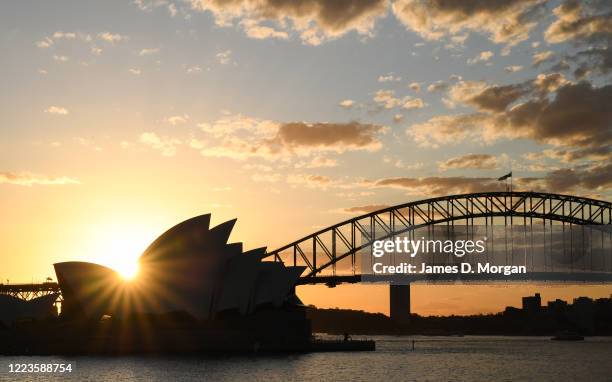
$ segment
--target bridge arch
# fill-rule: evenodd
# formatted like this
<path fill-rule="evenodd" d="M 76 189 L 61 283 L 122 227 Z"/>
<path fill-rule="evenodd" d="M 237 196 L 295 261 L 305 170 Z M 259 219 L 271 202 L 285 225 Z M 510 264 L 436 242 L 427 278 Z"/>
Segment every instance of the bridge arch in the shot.
<path fill-rule="evenodd" d="M 572 225 L 595 225 L 612 224 L 612 203 L 595 199 L 559 194 L 536 192 L 513 192 L 490 192 L 450 195 L 410 202 L 378 210 L 346 220 L 313 233 L 270 252 L 267 256 L 292 265 L 304 264 L 309 268 L 302 278 L 302 283 L 309 283 L 325 270 L 331 269 L 331 276 L 317 278 L 321 280 L 359 281 L 355 274 L 355 253 L 368 247 L 376 240 L 383 240 L 425 226 L 464 220 L 474 222 L 474 219 L 484 219 L 486 224 L 492 223 L 494 218 L 504 217 L 504 225 L 513 224 L 513 219 L 518 218 L 522 220 L 524 225 L 533 224 L 533 220 L 545 222 L 559 222 Z M 336 277 L 336 265 L 340 260 L 350 257 L 354 276 Z"/>

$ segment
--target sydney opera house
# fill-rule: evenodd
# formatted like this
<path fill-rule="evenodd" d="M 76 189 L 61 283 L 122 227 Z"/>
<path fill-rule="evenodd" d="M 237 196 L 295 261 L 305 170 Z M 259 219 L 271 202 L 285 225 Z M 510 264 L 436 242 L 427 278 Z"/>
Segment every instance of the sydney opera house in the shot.
<path fill-rule="evenodd" d="M 63 298 L 63 314 L 67 317 L 99 318 L 105 315 L 119 317 L 136 313 L 161 314 L 173 312 L 185 312 L 198 319 L 213 319 L 225 312 L 234 312 L 244 315 L 252 314 L 264 306 L 280 307 L 286 304 L 300 303 L 294 293 L 294 284 L 303 271 L 304 267 L 285 267 L 282 263 L 261 261 L 267 249 L 261 248 L 244 252 L 242 243 L 227 243 L 236 220 L 229 221 L 209 229 L 211 215 L 207 214 L 184 221 L 165 232 L 148 247 L 139 259 L 139 274 L 135 280 L 125 281 L 113 270 L 97 264 L 82 262 L 63 262 L 54 265 Z"/>
<path fill-rule="evenodd" d="M 266 251 L 265 247 L 244 252 L 242 243 L 227 243 L 236 220 L 230 220 L 210 229 L 210 213 L 189 219 L 171 228 L 152 242 L 139 259 L 139 273 L 133 280 L 124 280 L 113 270 L 98 264 L 83 262 L 65 262 L 54 264 L 56 274 L 62 297 L 61 320 L 63 324 L 111 325 L 102 335 L 96 334 L 96 341 L 103 337 L 104 347 L 125 345 L 125 335 L 117 336 L 116 332 L 129 333 L 133 337 L 131 347 L 136 350 L 146 345 L 153 350 L 179 349 L 184 348 L 204 349 L 260 346 L 279 347 L 301 346 L 310 340 L 311 331 L 304 307 L 295 294 L 295 284 L 303 271 L 304 267 L 287 267 L 279 262 L 262 261 Z M 191 323 L 187 328 L 156 324 L 163 318 L 179 316 Z M 126 322 L 133 326 L 126 330 Z M 52 343 L 53 339 L 47 339 L 45 343 Z"/>

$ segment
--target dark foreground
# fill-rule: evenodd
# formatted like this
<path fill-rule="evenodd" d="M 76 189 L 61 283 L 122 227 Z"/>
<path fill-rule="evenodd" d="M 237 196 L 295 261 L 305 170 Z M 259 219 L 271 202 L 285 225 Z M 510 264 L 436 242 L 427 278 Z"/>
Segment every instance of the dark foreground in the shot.
<path fill-rule="evenodd" d="M 413 314 L 409 322 L 397 322 L 382 314 L 354 310 L 340 309 L 323 309 L 312 307 L 307 308 L 307 315 L 311 322 L 313 331 L 340 335 L 344 333 L 371 335 L 455 335 L 459 334 L 468 335 L 538 336 L 552 336 L 567 332 L 578 333 L 585 336 L 612 336 L 612 302 L 598 309 L 594 309 L 586 314 L 579 312 L 552 312 L 544 310 L 533 313 L 511 308 L 496 314 L 465 316 L 433 316 L 425 317 Z"/>
<path fill-rule="evenodd" d="M 178 355 L 232 353 L 284 353 L 350 351 L 371 351 L 375 349 L 375 341 L 363 340 L 314 339 L 309 332 L 296 335 L 296 331 L 264 329 L 257 325 L 249 326 L 245 324 L 233 325 L 229 322 L 184 322 L 137 319 L 129 321 L 64 321 L 59 319 L 45 321 L 27 322 L 0 331 L 0 355 L 120 355 L 143 354 L 169 354 Z"/>

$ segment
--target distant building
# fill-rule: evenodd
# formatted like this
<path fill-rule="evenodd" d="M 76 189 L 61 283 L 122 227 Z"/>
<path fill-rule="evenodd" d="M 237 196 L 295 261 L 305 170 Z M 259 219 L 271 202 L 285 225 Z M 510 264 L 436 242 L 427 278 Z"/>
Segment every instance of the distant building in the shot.
<path fill-rule="evenodd" d="M 604 320 L 612 322 L 612 298 L 600 298 L 595 301 L 595 313 L 596 317 L 603 318 Z"/>
<path fill-rule="evenodd" d="M 556 300 L 548 302 L 547 307 L 548 311 L 554 314 L 558 314 L 563 313 L 567 310 L 568 304 L 566 301 L 558 299 L 556 299 Z"/>
<path fill-rule="evenodd" d="M 595 304 L 599 306 L 606 307 L 612 307 L 612 298 L 600 298 L 595 300 Z"/>
<path fill-rule="evenodd" d="M 592 298 L 581 296 L 583 297 L 578 297 L 573 300 L 573 306 L 576 307 L 587 307 L 592 306 L 593 302 L 593 300 Z"/>
<path fill-rule="evenodd" d="M 522 310 L 527 313 L 536 313 L 540 311 L 541 309 L 541 297 L 539 293 L 537 293 L 533 296 L 527 296 L 522 298 Z"/>
<path fill-rule="evenodd" d="M 593 299 L 586 297 L 578 297 L 573 300 L 572 308 L 570 309 L 570 313 L 569 315 L 570 321 L 577 325 L 580 329 L 589 331 L 594 329 L 594 315 L 595 307 Z"/>
<path fill-rule="evenodd" d="M 518 316 L 520 315 L 522 311 L 519 309 L 515 307 L 509 306 L 508 305 L 505 309 L 503 314 L 507 316 Z"/>
<path fill-rule="evenodd" d="M 410 285 L 396 285 L 390 284 L 390 318 L 394 321 L 398 323 L 409 323 L 411 315 L 410 302 Z"/>

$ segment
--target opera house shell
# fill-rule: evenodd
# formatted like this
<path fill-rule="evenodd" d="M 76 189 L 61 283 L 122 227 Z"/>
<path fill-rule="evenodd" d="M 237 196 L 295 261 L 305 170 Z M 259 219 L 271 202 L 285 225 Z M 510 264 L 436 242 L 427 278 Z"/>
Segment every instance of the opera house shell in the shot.
<path fill-rule="evenodd" d="M 106 315 L 117 317 L 133 314 L 164 314 L 174 312 L 185 312 L 198 319 L 214 319 L 226 312 L 242 316 L 252 314 L 262 307 L 280 307 L 287 304 L 301 304 L 295 295 L 294 286 L 305 267 L 286 267 L 282 263 L 262 261 L 266 251 L 265 247 L 245 252 L 241 243 L 227 243 L 236 220 L 231 220 L 209 229 L 211 214 L 206 214 L 189 219 L 171 228 L 151 243 L 139 259 L 139 275 L 133 280 L 125 281 L 113 270 L 97 264 L 82 262 L 65 262 L 53 264 L 63 298 L 62 316 L 75 318 L 84 317 L 96 319 Z"/>

